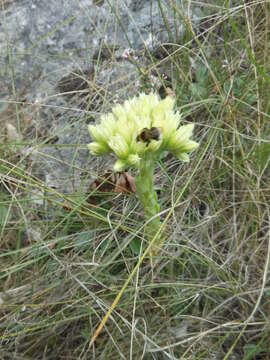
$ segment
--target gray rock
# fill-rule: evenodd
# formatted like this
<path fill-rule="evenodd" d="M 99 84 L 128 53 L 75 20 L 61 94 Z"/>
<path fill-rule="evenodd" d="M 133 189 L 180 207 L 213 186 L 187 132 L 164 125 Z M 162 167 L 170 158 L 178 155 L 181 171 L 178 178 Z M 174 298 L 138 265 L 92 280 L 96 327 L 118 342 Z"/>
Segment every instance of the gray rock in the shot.
<path fill-rule="evenodd" d="M 183 30 L 181 20 L 165 1 L 135 0 L 105 1 L 101 2 L 86 0 L 26 0 L 22 2 L 18 1 L 10 2 L 3 14 L 0 25 L 0 42 L 1 80 L 10 84 L 12 76 L 18 91 L 21 89 L 29 91 L 34 90 L 36 81 L 42 82 L 45 78 L 52 86 L 68 72 L 75 67 L 83 67 L 90 64 L 100 45 L 104 40 L 108 45 L 114 44 L 123 51 L 128 46 L 136 50 L 142 49 L 146 46 L 151 49 L 169 40 L 167 28 L 169 27 L 172 34 L 176 33 L 175 26 L 175 17 L 178 18 L 176 25 L 179 35 Z M 191 15 L 196 16 L 196 9 L 191 8 Z M 175 1 L 181 10 L 181 1 Z M 10 55 L 8 54 L 7 43 L 9 44 Z M 162 8 L 158 5 L 162 3 Z"/>
<path fill-rule="evenodd" d="M 35 125 L 47 132 L 48 142 L 57 135 L 57 142 L 41 148 L 31 158 L 39 164 L 38 174 L 42 168 L 43 174 L 49 185 L 66 192 L 77 189 L 81 181 L 80 174 L 89 164 L 89 155 L 85 145 L 90 141 L 87 130 L 87 122 L 96 121 L 100 112 L 109 110 L 113 102 L 121 102 L 125 99 L 138 93 L 140 87 L 136 81 L 138 70 L 136 65 L 122 58 L 123 51 L 127 48 L 132 48 L 137 55 L 137 61 L 142 64 L 146 61 L 140 56 L 145 48 L 154 53 L 162 43 L 171 42 L 168 32 L 182 34 L 183 30 L 181 19 L 169 5 L 169 0 L 160 2 L 156 0 L 32 0 L 17 1 L 4 2 L 5 10 L 1 13 L 0 26 L 0 78 L 1 84 L 0 97 L 21 101 L 22 96 L 29 105 L 26 111 L 30 113 L 33 106 L 39 106 L 38 116 L 35 117 Z M 197 18 L 199 8 L 190 7 L 191 20 Z M 176 0 L 175 4 L 182 10 L 182 1 Z M 96 166 L 91 161 L 91 167 Z M 84 148 L 78 147 L 80 143 Z"/>
<path fill-rule="evenodd" d="M 39 174 L 41 169 L 47 186 L 52 187 L 61 192 L 70 193 L 79 190 L 84 191 L 90 183 L 96 176 L 97 171 L 102 173 L 106 169 L 112 166 L 113 163 L 110 157 L 97 159 L 90 155 L 85 145 L 90 142 L 90 137 L 87 130 L 87 124 L 98 120 L 99 113 L 109 111 L 113 103 L 118 103 L 121 99 L 130 97 L 139 92 L 136 83 L 136 67 L 128 61 L 119 61 L 117 62 L 108 64 L 106 63 L 101 66 L 94 83 L 95 89 L 99 86 L 102 91 L 99 96 L 96 91 L 92 93 L 92 97 L 85 100 L 87 106 L 80 110 L 77 105 L 75 108 L 67 108 L 63 100 L 63 96 L 58 100 L 52 108 L 43 108 L 42 117 L 46 122 L 51 124 L 49 133 L 52 138 L 54 134 L 57 134 L 57 142 L 40 148 L 31 158 L 38 164 Z M 81 189 L 82 177 L 84 177 L 84 184 Z M 70 104 L 73 99 L 68 96 Z M 94 109 L 98 104 L 98 112 Z M 92 110 L 84 109 L 88 107 Z M 77 99 L 74 100 L 78 104 Z"/>

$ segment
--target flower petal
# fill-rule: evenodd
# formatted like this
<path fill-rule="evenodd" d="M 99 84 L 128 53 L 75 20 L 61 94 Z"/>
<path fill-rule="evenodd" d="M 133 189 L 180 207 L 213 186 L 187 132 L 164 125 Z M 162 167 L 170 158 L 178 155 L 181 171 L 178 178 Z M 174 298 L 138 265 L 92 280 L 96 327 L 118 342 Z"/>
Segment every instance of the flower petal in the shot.
<path fill-rule="evenodd" d="M 163 116 L 167 113 L 165 112 L 172 112 L 174 107 L 175 101 L 172 97 L 168 96 L 166 98 L 160 101 L 159 102 L 155 107 L 152 112 L 153 117 L 157 116 L 158 114 L 162 114 Z"/>
<path fill-rule="evenodd" d="M 182 160 L 184 162 L 189 162 L 190 159 L 189 158 L 188 154 L 183 152 L 177 153 L 174 152 L 173 154 L 180 160 Z"/>
<path fill-rule="evenodd" d="M 121 160 L 117 160 L 115 163 L 113 168 L 115 172 L 119 172 L 124 170 L 127 167 L 127 163 L 125 161 Z"/>
<path fill-rule="evenodd" d="M 102 141 L 104 137 L 102 133 L 101 131 L 100 133 L 100 129 L 99 126 L 89 125 L 88 128 L 89 132 L 91 136 L 94 141 Z"/>
<path fill-rule="evenodd" d="M 88 148 L 93 155 L 95 155 L 99 156 L 110 152 L 110 151 L 109 147 L 105 144 L 100 142 L 93 142 L 89 144 L 88 143 Z"/>
<path fill-rule="evenodd" d="M 154 152 L 158 151 L 158 150 L 160 147 L 162 143 L 162 141 L 152 140 L 147 147 L 147 150 L 150 151 Z"/>
<path fill-rule="evenodd" d="M 124 158 L 128 157 L 129 152 L 129 148 L 127 143 L 123 137 L 119 134 L 116 134 L 116 135 L 112 137 L 108 144 L 109 144 L 109 146 L 119 158 Z"/>
<path fill-rule="evenodd" d="M 138 166 L 140 162 L 141 158 L 136 154 L 132 154 L 130 155 L 129 155 L 127 160 L 130 165 L 134 166 Z"/>
<path fill-rule="evenodd" d="M 167 144 L 166 148 L 171 151 L 175 151 L 179 152 L 180 150 L 184 153 L 185 146 L 189 147 L 189 139 L 191 136 L 193 131 L 194 125 L 195 124 L 189 124 L 181 127 L 175 132 L 172 134 L 168 140 L 168 144 Z M 193 142 L 191 146 L 191 148 L 195 148 L 195 142 Z"/>
<path fill-rule="evenodd" d="M 185 152 L 189 152 L 197 148 L 200 145 L 196 142 L 191 140 L 188 140 L 184 142 L 183 146 L 180 147 L 181 151 Z"/>
<path fill-rule="evenodd" d="M 181 138 L 181 140 L 190 138 L 192 135 L 194 127 L 194 124 L 189 124 L 187 125 L 182 126 L 178 129 L 177 134 L 178 137 L 180 141 Z"/>

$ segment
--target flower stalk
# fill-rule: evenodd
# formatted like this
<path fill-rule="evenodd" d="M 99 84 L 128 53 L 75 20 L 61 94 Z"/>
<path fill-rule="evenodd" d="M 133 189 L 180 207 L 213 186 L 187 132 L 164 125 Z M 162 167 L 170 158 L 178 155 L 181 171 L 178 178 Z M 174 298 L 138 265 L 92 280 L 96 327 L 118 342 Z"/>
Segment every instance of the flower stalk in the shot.
<path fill-rule="evenodd" d="M 155 161 L 151 156 L 147 156 L 141 163 L 138 173 L 135 178 L 136 193 L 137 193 L 140 202 L 144 210 L 145 215 L 147 222 L 145 229 L 145 237 L 149 242 L 155 236 L 161 224 L 160 221 L 158 200 L 157 195 L 154 189 L 153 178 L 155 166 Z M 152 254 L 155 255 L 158 251 L 158 244 L 154 244 L 157 245 L 152 250 Z"/>
<path fill-rule="evenodd" d="M 117 159 L 114 165 L 114 171 L 122 171 L 129 167 L 137 169 L 137 174 L 135 178 L 136 191 L 143 208 L 147 222 L 145 230 L 146 237 L 150 242 L 158 231 L 161 224 L 159 215 L 159 208 L 156 191 L 154 191 L 153 178 L 156 161 L 161 157 L 164 152 L 170 152 L 180 160 L 185 162 L 189 161 L 189 153 L 199 146 L 195 141 L 190 140 L 194 126 L 193 124 L 179 126 L 181 119 L 181 114 L 174 110 L 175 100 L 169 96 L 161 101 L 156 94 L 151 93 L 147 95 L 143 94 L 127 101 L 122 105 L 116 105 L 109 114 L 102 115 L 100 124 L 95 126 L 90 124 L 89 129 L 93 142 L 88 145 L 90 152 L 95 155 L 99 156 L 111 152 L 115 154 Z M 151 254 L 157 254 L 164 242 L 160 234 Z"/>

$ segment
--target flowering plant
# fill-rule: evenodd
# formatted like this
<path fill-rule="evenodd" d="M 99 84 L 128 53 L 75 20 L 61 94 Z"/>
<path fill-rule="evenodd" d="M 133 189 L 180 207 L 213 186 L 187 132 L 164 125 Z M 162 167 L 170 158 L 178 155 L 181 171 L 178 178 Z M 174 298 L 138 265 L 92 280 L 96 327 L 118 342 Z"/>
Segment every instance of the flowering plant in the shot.
<path fill-rule="evenodd" d="M 117 105 L 113 108 L 111 113 L 102 115 L 100 124 L 96 125 L 89 125 L 88 129 L 91 135 L 93 142 L 87 145 L 91 153 L 95 155 L 101 155 L 112 152 L 116 155 L 117 159 L 114 165 L 114 171 L 121 171 L 129 167 L 135 168 L 139 170 L 135 179 L 136 191 L 144 209 L 146 217 L 152 220 L 148 223 L 147 230 L 147 236 L 152 237 L 160 225 L 159 212 L 159 208 L 156 194 L 153 187 L 153 177 L 155 162 L 165 152 L 171 152 L 179 159 L 186 162 L 189 161 L 189 153 L 197 147 L 198 143 L 190 139 L 194 128 L 194 124 L 190 124 L 179 127 L 181 119 L 181 114 L 174 110 L 175 100 L 169 96 L 162 100 L 154 93 L 147 94 L 142 94 L 129 100 L 125 101 L 123 105 Z"/>

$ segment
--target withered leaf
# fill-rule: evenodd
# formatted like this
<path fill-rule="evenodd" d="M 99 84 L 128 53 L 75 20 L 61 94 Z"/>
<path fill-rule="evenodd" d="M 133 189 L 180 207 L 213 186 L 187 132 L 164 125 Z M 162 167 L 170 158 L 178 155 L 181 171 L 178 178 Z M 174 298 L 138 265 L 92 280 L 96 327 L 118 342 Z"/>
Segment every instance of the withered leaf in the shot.
<path fill-rule="evenodd" d="M 136 191 L 134 178 L 126 172 L 119 172 L 115 173 L 108 170 L 104 175 L 100 176 L 91 183 L 88 190 L 89 194 L 87 201 L 92 204 L 97 204 L 100 197 L 96 195 L 99 193 L 135 193 Z"/>

